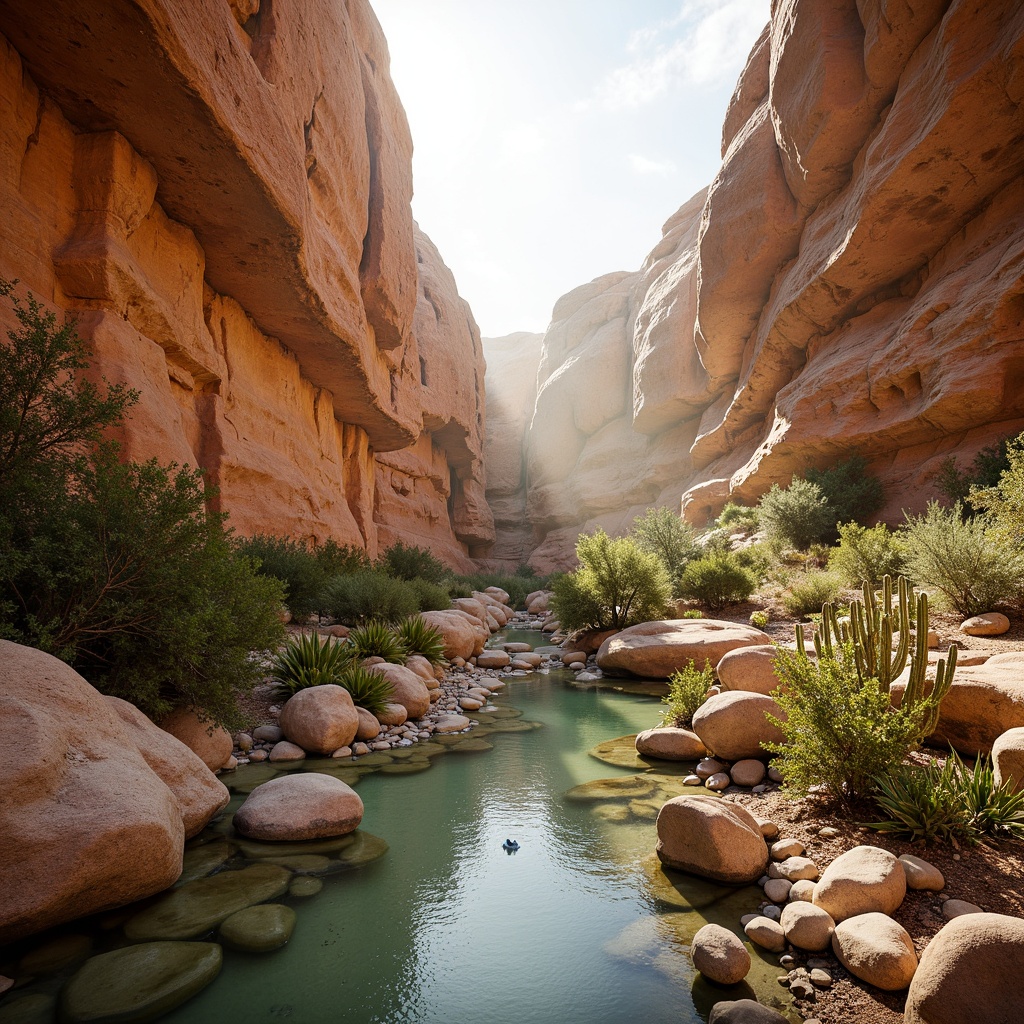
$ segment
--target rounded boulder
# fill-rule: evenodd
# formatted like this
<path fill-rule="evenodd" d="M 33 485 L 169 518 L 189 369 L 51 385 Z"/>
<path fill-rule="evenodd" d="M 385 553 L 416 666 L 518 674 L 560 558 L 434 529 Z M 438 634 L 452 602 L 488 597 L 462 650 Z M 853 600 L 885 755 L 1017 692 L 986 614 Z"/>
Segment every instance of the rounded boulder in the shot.
<path fill-rule="evenodd" d="M 717 924 L 707 924 L 698 930 L 691 943 L 691 954 L 694 966 L 704 977 L 720 984 L 736 984 L 745 978 L 750 969 L 751 962 L 749 953 L 739 938 L 729 930 Z"/>
<path fill-rule="evenodd" d="M 836 858 L 823 872 L 815 888 L 813 903 L 831 916 L 837 923 L 851 917 L 876 912 L 891 914 L 900 906 L 906 894 L 906 876 L 903 867 L 893 854 L 881 848 L 870 846 L 857 846 Z"/>
<path fill-rule="evenodd" d="M 723 691 L 739 691 L 754 692 L 769 695 L 779 687 L 779 681 L 775 672 L 774 663 L 778 648 L 773 644 L 760 644 L 728 651 L 718 662 L 716 673 L 720 685 Z"/>
<path fill-rule="evenodd" d="M 899 991 L 909 986 L 917 969 L 918 962 L 912 939 L 904 927 L 885 914 L 874 912 L 852 917 L 838 924 L 832 937 L 833 952 L 850 973 L 863 981 L 887 991 Z"/>
<path fill-rule="evenodd" d="M 358 728 L 359 719 L 350 694 L 342 687 L 332 683 L 299 690 L 287 701 L 281 711 L 279 724 L 287 740 L 307 751 L 329 756 L 334 750 L 354 742 Z"/>
<path fill-rule="evenodd" d="M 230 734 L 222 727 L 211 722 L 202 720 L 193 708 L 182 707 L 175 710 L 158 722 L 160 728 L 169 733 L 188 747 L 201 758 L 212 772 L 223 768 L 232 755 L 233 743 Z"/>
<path fill-rule="evenodd" d="M 764 743 L 784 743 L 785 737 L 781 729 L 769 722 L 766 716 L 770 714 L 781 720 L 785 720 L 785 713 L 770 696 L 742 691 L 726 691 L 713 696 L 704 702 L 693 716 L 692 728 L 708 749 L 718 757 L 731 761 L 760 758 L 765 752 Z"/>
<path fill-rule="evenodd" d="M 809 951 L 822 951 L 829 947 L 836 923 L 827 912 L 809 902 L 798 900 L 783 907 L 780 923 L 785 933 L 787 941 L 798 948 Z"/>
<path fill-rule="evenodd" d="M 426 714 L 430 707 L 430 693 L 423 679 L 414 672 L 401 665 L 386 663 L 373 666 L 370 671 L 383 676 L 391 683 L 392 689 L 391 701 L 405 707 L 409 719 L 419 718 Z"/>
<path fill-rule="evenodd" d="M 789 1024 L 789 1019 L 776 1010 L 751 999 L 729 1001 L 720 1001 L 713 1006 L 707 1024 Z"/>
<path fill-rule="evenodd" d="M 995 741 L 992 748 L 992 761 L 997 785 L 1008 783 L 1015 792 L 1024 791 L 1024 726 L 1004 731 Z"/>
<path fill-rule="evenodd" d="M 329 776 L 309 773 L 278 777 L 260 785 L 250 794 L 234 816 L 234 825 L 237 831 L 248 838 L 270 841 L 297 841 L 342 836 L 355 830 L 361 822 L 364 808 L 361 798 L 346 783 Z"/>
<path fill-rule="evenodd" d="M 661 727 L 647 730 L 637 735 L 635 745 L 638 754 L 664 760 L 683 761 L 696 760 L 705 756 L 708 751 L 697 735 L 688 729 L 671 727 Z"/>

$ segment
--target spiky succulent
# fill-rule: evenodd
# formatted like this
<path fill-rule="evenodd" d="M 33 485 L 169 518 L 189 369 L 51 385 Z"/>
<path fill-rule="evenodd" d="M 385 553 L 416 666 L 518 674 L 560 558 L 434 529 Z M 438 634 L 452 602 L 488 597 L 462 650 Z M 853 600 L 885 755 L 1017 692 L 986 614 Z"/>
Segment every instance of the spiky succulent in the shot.
<path fill-rule="evenodd" d="M 417 616 L 405 620 L 397 627 L 395 631 L 404 644 L 409 654 L 419 654 L 435 665 L 444 662 L 445 646 L 444 638 L 439 630 L 429 625 L 422 619 Z"/>
<path fill-rule="evenodd" d="M 271 664 L 270 672 L 276 696 L 286 698 L 303 689 L 313 686 L 338 683 L 343 670 L 352 662 L 352 654 L 347 644 L 335 642 L 314 632 L 291 639 L 285 647 L 277 653 Z"/>

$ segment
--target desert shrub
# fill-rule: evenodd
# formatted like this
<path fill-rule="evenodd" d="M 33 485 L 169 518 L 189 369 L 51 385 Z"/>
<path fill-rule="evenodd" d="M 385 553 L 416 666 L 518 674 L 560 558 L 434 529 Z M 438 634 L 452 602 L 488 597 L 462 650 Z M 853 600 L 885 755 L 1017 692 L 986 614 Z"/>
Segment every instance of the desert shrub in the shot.
<path fill-rule="evenodd" d="M 705 699 L 708 691 L 714 680 L 712 667 L 709 661 L 705 661 L 704 668 L 698 671 L 694 662 L 691 658 L 686 667 L 673 673 L 668 682 L 669 691 L 662 701 L 666 707 L 662 714 L 662 725 L 688 729 L 692 723 L 693 716 Z"/>
<path fill-rule="evenodd" d="M 813 543 L 825 540 L 837 521 L 833 510 L 829 508 L 827 498 L 816 484 L 795 476 L 789 488 L 783 489 L 776 484 L 762 497 L 758 507 L 759 521 L 770 542 L 776 545 L 805 549 Z"/>
<path fill-rule="evenodd" d="M 787 593 L 782 598 L 786 613 L 793 617 L 799 619 L 811 613 L 820 612 L 824 603 L 835 601 L 841 590 L 839 579 L 831 572 L 811 571 L 794 578 Z"/>
<path fill-rule="evenodd" d="M 735 532 L 754 532 L 760 527 L 758 508 L 746 506 L 741 503 L 728 501 L 715 521 L 715 526 L 720 529 Z"/>
<path fill-rule="evenodd" d="M 415 596 L 419 611 L 445 610 L 451 607 L 451 595 L 447 587 L 418 578 L 407 582 L 409 587 Z"/>
<path fill-rule="evenodd" d="M 408 654 L 419 654 L 435 665 L 440 664 L 444 661 L 445 641 L 439 630 L 429 625 L 417 616 L 405 620 L 395 627 L 395 632 L 403 644 Z"/>
<path fill-rule="evenodd" d="M 390 622 L 397 622 L 418 612 L 418 597 L 409 583 L 376 571 L 365 571 L 335 578 L 328 583 L 324 593 L 324 604 L 331 615 L 343 622 L 357 624 L 369 619 L 380 619 Z"/>
<path fill-rule="evenodd" d="M 528 580 L 536 580 L 539 578 L 535 568 L 527 563 L 520 563 L 517 567 L 514 574 L 518 577 Z"/>
<path fill-rule="evenodd" d="M 988 514 L 993 525 L 993 532 L 999 540 L 1019 548 L 1024 544 L 1024 433 L 1017 437 L 1003 442 L 1006 465 L 995 484 L 983 489 L 975 486 L 971 490 L 969 499 L 974 507 Z"/>
<path fill-rule="evenodd" d="M 238 552 L 219 514 L 208 512 L 202 474 L 191 469 L 121 461 L 118 445 L 101 439 L 103 431 L 119 424 L 137 396 L 122 386 L 95 386 L 77 375 L 88 367 L 87 350 L 70 322 L 61 325 L 33 299 L 15 300 L 10 282 L 0 281 L 0 294 L 11 299 L 19 326 L 8 333 L 9 344 L 0 345 L 0 636 L 49 652 L 69 663 L 102 692 L 125 698 L 156 719 L 176 705 L 191 704 L 207 717 L 232 724 L 236 716 L 235 692 L 249 688 L 261 675 L 260 658 L 273 652 L 284 633 L 277 616 L 284 591 L 278 581 L 257 576 L 253 562 Z"/>
<path fill-rule="evenodd" d="M 255 535 L 239 541 L 239 550 L 257 564 L 260 575 L 274 577 L 285 584 L 285 604 L 296 618 L 306 618 L 312 613 L 321 609 L 323 593 L 328 577 L 315 555 L 305 544 L 292 539 L 265 535 Z"/>
<path fill-rule="evenodd" d="M 690 609 L 683 611 L 681 618 L 686 619 L 699 619 L 703 618 L 703 613 L 698 609 Z"/>
<path fill-rule="evenodd" d="M 752 612 L 749 618 L 750 625 L 758 629 L 764 630 L 768 625 L 770 621 L 770 612 L 766 609 L 761 609 Z"/>
<path fill-rule="evenodd" d="M 352 661 L 352 649 L 348 644 L 336 642 L 314 633 L 291 638 L 285 647 L 276 654 L 271 663 L 269 673 L 274 685 L 274 696 L 286 699 L 301 690 L 312 686 L 338 684 L 343 671 Z"/>
<path fill-rule="evenodd" d="M 860 679 L 850 643 L 837 646 L 832 657 L 824 656 L 814 661 L 801 653 L 779 649 L 774 666 L 781 685 L 774 698 L 785 713 L 785 721 L 768 716 L 784 733 L 785 743 L 768 745 L 769 750 L 778 755 L 775 764 L 785 777 L 787 787 L 803 794 L 823 784 L 833 799 L 847 801 L 867 794 L 874 785 L 873 780 L 885 773 L 892 764 L 899 764 L 913 747 L 919 724 L 908 709 L 893 709 L 888 692 L 873 678 Z"/>
<path fill-rule="evenodd" d="M 921 516 L 907 516 L 901 537 L 905 552 L 905 565 L 910 574 L 924 586 L 933 587 L 942 593 L 950 605 L 961 615 L 970 616 L 989 610 L 1001 602 L 1018 598 L 1024 579 L 1024 560 L 1019 551 L 993 533 L 990 521 L 981 516 L 964 520 L 960 504 L 947 509 L 933 501 Z"/>
<path fill-rule="evenodd" d="M 408 581 L 419 578 L 435 584 L 442 584 L 450 574 L 450 570 L 428 550 L 414 545 L 407 546 L 400 541 L 385 550 L 378 559 L 375 568 L 379 571 L 398 579 Z"/>
<path fill-rule="evenodd" d="M 778 565 L 778 561 L 769 544 L 759 542 L 748 546 L 739 548 L 733 553 L 738 564 L 751 571 L 759 582 L 768 576 Z"/>
<path fill-rule="evenodd" d="M 660 618 L 664 612 L 671 592 L 668 577 L 658 557 L 643 550 L 630 538 L 610 538 L 601 528 L 591 535 L 581 534 L 575 551 L 581 564 L 579 568 L 554 580 L 552 607 L 564 629 L 622 629 L 637 623 Z"/>
<path fill-rule="evenodd" d="M 867 528 L 851 522 L 838 527 L 839 546 L 831 551 L 829 558 L 829 568 L 848 586 L 859 587 L 864 581 L 877 588 L 885 575 L 897 577 L 903 569 L 903 549 L 899 538 L 883 523 Z"/>
<path fill-rule="evenodd" d="M 936 484 L 951 504 L 960 503 L 966 511 L 972 514 L 977 511 L 970 496 L 971 489 L 987 489 L 997 484 L 1003 472 L 1009 467 L 1008 446 L 1010 439 L 1009 435 L 978 451 L 969 469 L 961 470 L 955 458 L 951 456 L 944 460 L 936 476 Z"/>
<path fill-rule="evenodd" d="M 718 610 L 728 605 L 746 600 L 756 588 L 758 580 L 754 573 L 742 565 L 736 555 L 728 552 L 716 552 L 690 562 L 684 570 L 680 579 L 679 590 L 684 597 L 699 601 L 710 610 Z"/>
<path fill-rule="evenodd" d="M 822 469 L 807 469 L 804 479 L 818 487 L 828 504 L 832 521 L 829 528 L 821 539 L 830 542 L 836 540 L 836 524 L 853 521 L 860 522 L 870 517 L 881 508 L 884 502 L 884 495 L 881 483 L 878 478 L 868 472 L 866 460 L 858 454 Z"/>
<path fill-rule="evenodd" d="M 349 692 L 354 704 L 377 716 L 384 712 L 386 705 L 392 702 L 393 694 L 393 685 L 384 675 L 368 670 L 357 664 L 349 664 L 341 673 L 337 682 Z"/>
<path fill-rule="evenodd" d="M 354 546 L 340 545 L 331 538 L 313 548 L 314 557 L 328 579 L 357 572 L 370 570 L 372 566 L 371 560 L 364 550 Z"/>
<path fill-rule="evenodd" d="M 354 660 L 360 660 L 374 656 L 383 658 L 387 663 L 402 664 L 409 653 L 403 640 L 396 630 L 383 621 L 371 620 L 351 630 L 346 640 Z"/>
<path fill-rule="evenodd" d="M 677 580 L 686 564 L 700 554 L 693 527 L 681 519 L 678 513 L 666 507 L 648 508 L 644 515 L 635 517 L 630 535 L 641 549 L 657 556 L 671 580 Z"/>

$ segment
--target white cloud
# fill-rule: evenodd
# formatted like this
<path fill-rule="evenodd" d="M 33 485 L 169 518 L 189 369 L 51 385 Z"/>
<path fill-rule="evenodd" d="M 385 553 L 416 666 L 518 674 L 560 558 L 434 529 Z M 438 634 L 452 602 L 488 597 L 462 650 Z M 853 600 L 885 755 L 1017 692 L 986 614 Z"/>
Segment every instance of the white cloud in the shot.
<path fill-rule="evenodd" d="M 631 168 L 637 173 L 643 175 L 653 175 L 667 176 L 677 171 L 677 165 L 670 159 L 658 161 L 639 154 L 631 153 L 628 157 Z"/>
<path fill-rule="evenodd" d="M 766 5 L 760 0 L 684 0 L 679 14 L 670 21 L 632 33 L 627 49 L 635 57 L 631 62 L 613 70 L 597 90 L 597 98 L 608 110 L 639 108 L 678 87 L 713 87 L 734 79 L 745 62 L 752 41 L 767 19 Z"/>

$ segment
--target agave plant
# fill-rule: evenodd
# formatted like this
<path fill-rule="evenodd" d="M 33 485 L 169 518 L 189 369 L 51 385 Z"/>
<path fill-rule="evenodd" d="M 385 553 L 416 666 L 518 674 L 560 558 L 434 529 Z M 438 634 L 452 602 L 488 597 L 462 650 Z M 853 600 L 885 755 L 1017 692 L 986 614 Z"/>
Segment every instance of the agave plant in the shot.
<path fill-rule="evenodd" d="M 403 621 L 395 630 L 396 634 L 404 644 L 409 654 L 419 654 L 435 665 L 444 662 L 445 644 L 443 636 L 439 630 L 429 625 L 422 619 L 418 617 L 412 617 Z"/>
<path fill-rule="evenodd" d="M 271 663 L 270 674 L 274 684 L 275 696 L 286 698 L 307 687 L 339 683 L 342 672 L 352 661 L 352 653 L 346 644 L 333 642 L 328 638 L 322 638 L 315 632 L 291 639 L 283 650 L 279 651 Z"/>
<path fill-rule="evenodd" d="M 399 664 L 403 662 L 408 654 L 405 644 L 392 628 L 380 621 L 372 620 L 364 625 L 351 630 L 347 639 L 347 645 L 350 649 L 354 659 L 360 660 L 373 656 L 381 657 L 387 662 Z"/>
<path fill-rule="evenodd" d="M 364 709 L 377 717 L 384 711 L 386 705 L 393 701 L 393 686 L 385 676 L 368 670 L 359 665 L 351 664 L 340 675 L 337 683 L 348 691 L 354 704 Z"/>

